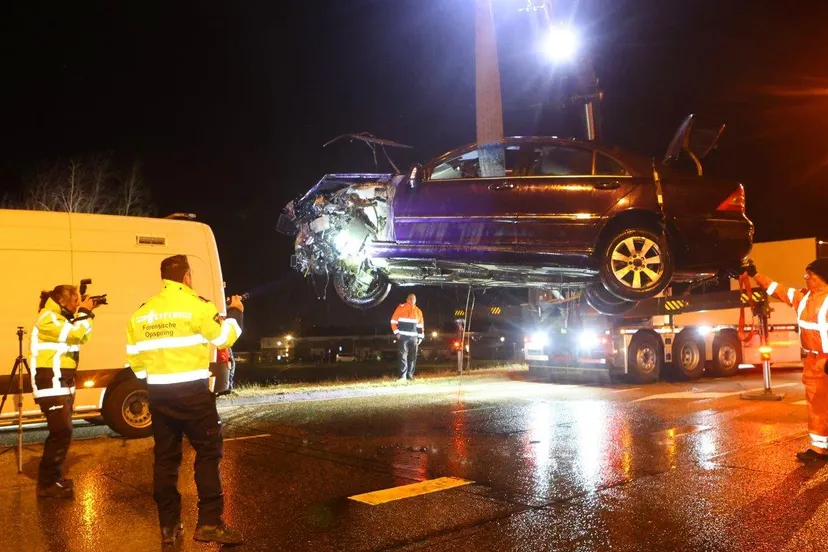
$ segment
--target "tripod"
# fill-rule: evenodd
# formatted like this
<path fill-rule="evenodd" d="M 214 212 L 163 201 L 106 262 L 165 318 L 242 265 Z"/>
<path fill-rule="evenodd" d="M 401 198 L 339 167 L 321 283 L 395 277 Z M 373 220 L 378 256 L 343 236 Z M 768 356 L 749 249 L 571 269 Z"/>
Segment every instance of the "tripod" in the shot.
<path fill-rule="evenodd" d="M 23 450 L 22 432 L 23 410 L 23 372 L 20 366 L 24 367 L 31 380 L 33 376 L 23 353 L 23 336 L 26 332 L 19 326 L 16 333 L 18 340 L 18 355 L 10 375 L 9 384 L 0 401 L 0 412 L 1 412 L 12 389 L 15 375 L 17 375 L 17 391 L 16 395 L 18 407 L 18 473 L 22 473 L 22 454 Z"/>

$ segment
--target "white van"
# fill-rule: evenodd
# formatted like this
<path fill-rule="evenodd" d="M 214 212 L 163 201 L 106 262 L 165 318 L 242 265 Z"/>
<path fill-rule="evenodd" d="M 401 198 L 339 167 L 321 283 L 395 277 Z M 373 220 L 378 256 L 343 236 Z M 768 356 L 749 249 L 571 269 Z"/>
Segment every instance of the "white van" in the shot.
<path fill-rule="evenodd" d="M 0 395 L 9 393 L 0 415 L 0 425 L 17 425 L 17 378 L 9 380 L 18 352 L 17 327 L 24 328 L 23 353 L 28 362 L 29 335 L 36 318 L 40 292 L 62 284 L 78 285 L 82 279 L 92 279 L 86 294 L 106 294 L 108 303 L 95 309 L 95 326 L 89 342 L 82 346 L 76 380 L 75 414 L 78 419 L 102 416 L 109 427 L 127 437 L 143 437 L 151 434 L 151 422 L 145 385 L 125 366 L 126 328 L 130 315 L 161 288 L 160 263 L 166 257 L 177 254 L 187 254 L 192 270 L 194 288 L 198 294 L 211 301 L 224 313 L 225 301 L 220 262 L 213 233 L 206 224 L 184 220 L 0 209 L 0 284 L 4 297 L 0 315 Z M 40 410 L 33 400 L 28 374 L 24 373 L 23 409 L 26 422 L 42 421 Z"/>

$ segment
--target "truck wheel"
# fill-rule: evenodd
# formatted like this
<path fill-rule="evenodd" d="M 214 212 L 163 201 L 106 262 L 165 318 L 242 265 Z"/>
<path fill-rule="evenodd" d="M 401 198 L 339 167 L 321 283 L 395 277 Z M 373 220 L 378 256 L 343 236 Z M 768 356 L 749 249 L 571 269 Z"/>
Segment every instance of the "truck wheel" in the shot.
<path fill-rule="evenodd" d="M 658 381 L 663 361 L 662 345 L 658 337 L 648 332 L 640 331 L 635 334 L 631 340 L 628 352 L 628 363 L 629 373 L 633 380 L 638 383 L 653 383 Z"/>
<path fill-rule="evenodd" d="M 735 375 L 739 370 L 739 366 L 743 361 L 741 342 L 735 332 L 731 331 L 721 331 L 716 334 L 713 341 L 712 354 L 713 355 L 711 369 L 712 375 L 720 377 L 727 377 Z"/>
<path fill-rule="evenodd" d="M 115 384 L 112 388 L 107 390 L 102 409 L 102 415 L 107 425 L 116 432 L 127 438 L 144 438 L 152 435 L 151 417 L 149 408 L 148 393 L 145 384 L 136 378 L 130 378 Z"/>
<path fill-rule="evenodd" d="M 655 296 L 666 288 L 672 279 L 674 265 L 664 233 L 641 227 L 624 230 L 613 237 L 609 242 L 605 250 L 601 253 L 599 271 L 601 280 L 608 291 L 620 299 L 631 301 L 637 301 Z"/>
<path fill-rule="evenodd" d="M 633 302 L 620 299 L 611 294 L 601 283 L 591 283 L 586 286 L 584 290 L 584 297 L 588 305 L 600 314 L 612 316 L 623 314 L 637 305 L 637 302 Z"/>
<path fill-rule="evenodd" d="M 690 380 L 695 380 L 701 377 L 704 371 L 705 365 L 705 347 L 704 342 L 696 332 L 691 328 L 686 328 L 677 335 L 672 346 L 672 365 L 674 374 L 681 379 Z"/>

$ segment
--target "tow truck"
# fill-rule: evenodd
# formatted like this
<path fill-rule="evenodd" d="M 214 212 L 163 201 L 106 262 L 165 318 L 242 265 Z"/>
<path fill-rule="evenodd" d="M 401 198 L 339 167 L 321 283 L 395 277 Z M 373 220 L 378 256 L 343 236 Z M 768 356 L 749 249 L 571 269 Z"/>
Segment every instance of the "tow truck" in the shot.
<path fill-rule="evenodd" d="M 619 317 L 602 316 L 579 302 L 579 297 L 565 298 L 564 316 L 548 316 L 545 321 L 537 320 L 524 339 L 524 357 L 532 373 L 550 376 L 561 371 L 598 372 L 611 376 L 625 376 L 639 383 L 653 383 L 668 371 L 679 379 L 696 380 L 706 373 L 721 377 L 733 376 L 742 368 L 762 365 L 766 361 L 778 367 L 801 365 L 801 358 L 796 313 L 785 304 L 767 295 L 754 284 L 740 290 L 738 283 L 732 281 L 730 290 L 707 293 L 672 296 L 667 292 L 661 296 L 640 302 L 635 308 Z M 751 255 L 760 271 L 791 285 L 801 281 L 802 269 L 816 257 L 828 257 L 828 244 L 813 238 L 755 244 Z M 769 322 L 773 313 L 774 323 Z"/>

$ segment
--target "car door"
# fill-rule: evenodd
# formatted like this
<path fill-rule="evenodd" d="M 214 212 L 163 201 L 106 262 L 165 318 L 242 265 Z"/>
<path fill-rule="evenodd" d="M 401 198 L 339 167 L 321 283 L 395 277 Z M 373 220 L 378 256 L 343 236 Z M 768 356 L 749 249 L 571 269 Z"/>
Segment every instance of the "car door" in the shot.
<path fill-rule="evenodd" d="M 539 142 L 534 144 L 534 160 L 526 176 L 520 179 L 516 191 L 521 203 L 520 215 L 517 226 L 517 243 L 524 247 L 564 253 L 582 253 L 591 251 L 597 239 L 601 220 L 619 201 L 630 192 L 635 184 L 630 172 L 617 160 L 584 144 L 576 144 L 556 142 Z"/>
<path fill-rule="evenodd" d="M 442 248 L 481 250 L 513 247 L 516 238 L 515 227 L 515 214 L 519 206 L 516 195 L 508 192 L 517 188 L 517 183 L 512 175 L 512 159 L 516 151 L 515 146 L 507 144 L 505 148 L 507 159 L 506 165 L 507 175 L 502 177 L 480 178 L 478 151 L 475 146 L 451 154 L 431 164 L 424 181 L 416 186 L 404 183 L 397 189 L 394 200 L 394 230 L 397 243 L 430 250 Z"/>

